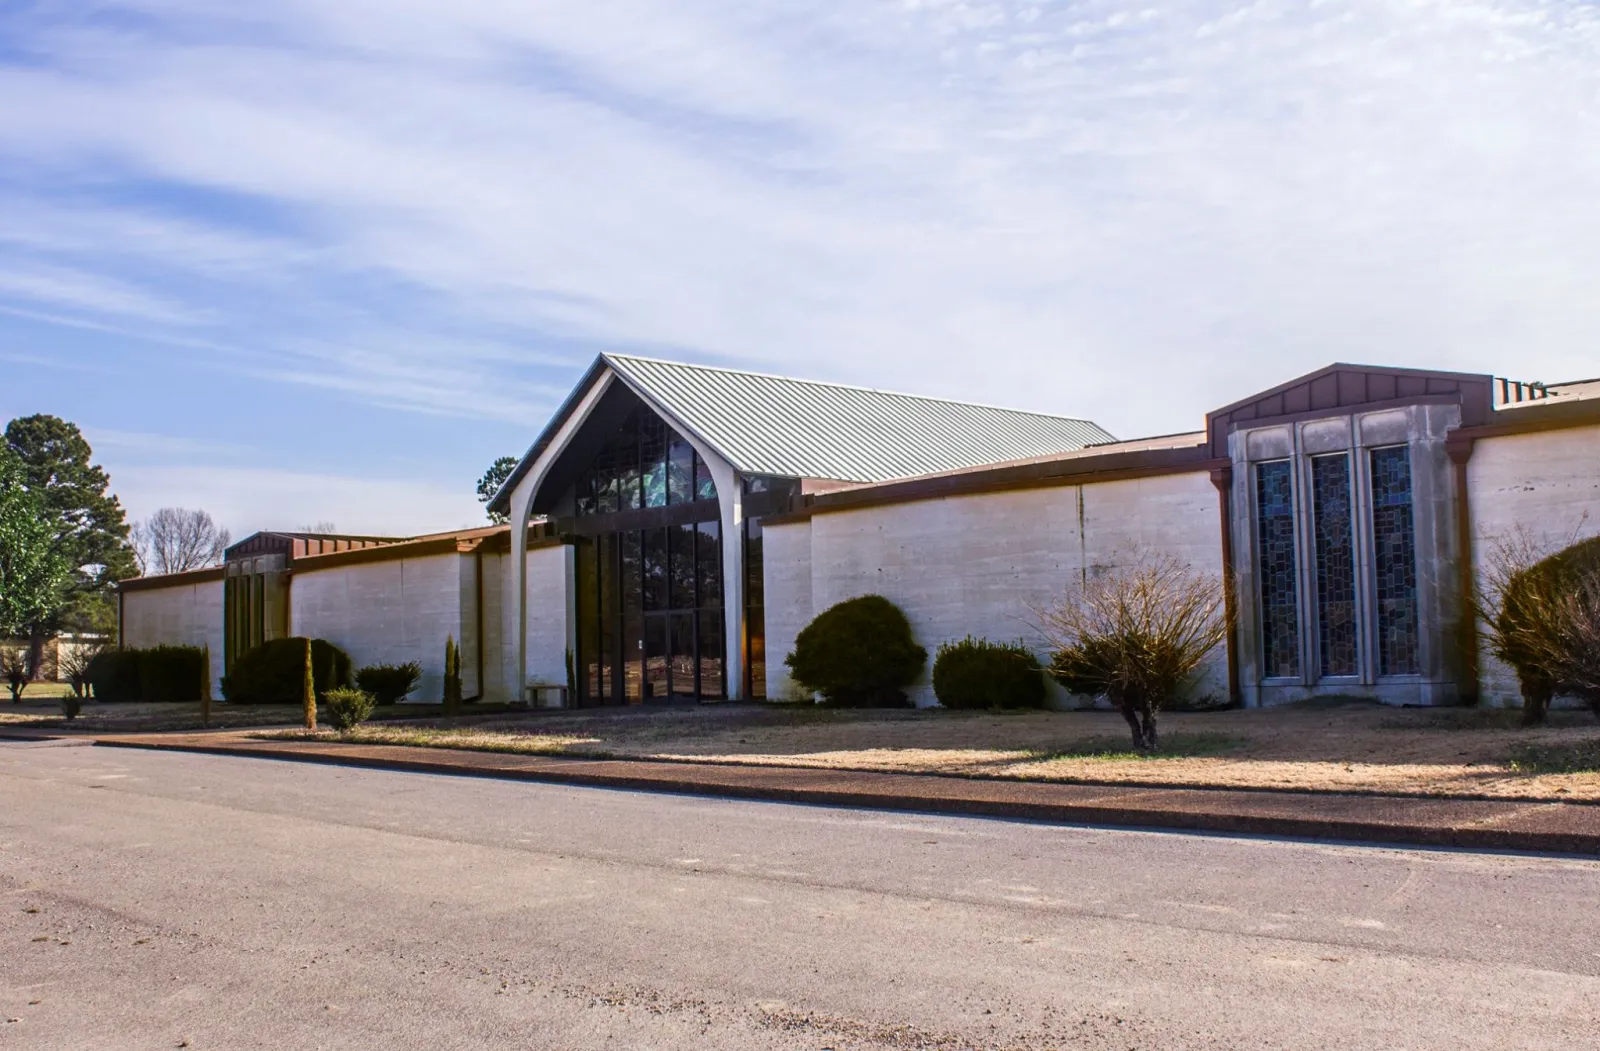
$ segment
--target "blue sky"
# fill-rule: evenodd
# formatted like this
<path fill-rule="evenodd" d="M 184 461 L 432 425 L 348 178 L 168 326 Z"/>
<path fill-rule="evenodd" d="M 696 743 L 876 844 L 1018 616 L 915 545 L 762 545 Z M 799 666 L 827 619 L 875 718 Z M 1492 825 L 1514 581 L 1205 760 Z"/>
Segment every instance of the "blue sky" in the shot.
<path fill-rule="evenodd" d="M 462 0 L 13 0 L 0 6 L 0 419 L 45 410 L 81 423 L 134 517 L 170 504 L 207 507 L 236 534 L 329 519 L 345 530 L 411 533 L 477 522 L 473 482 L 494 455 L 522 451 L 597 350 L 608 348 L 1088 416 L 1123 437 L 1195 428 L 1206 408 L 1337 359 L 1465 369 L 1550 381 L 1600 375 L 1600 5 L 1579 0 L 1342 0 L 1228 3 L 805 0 L 793 3 Z"/>

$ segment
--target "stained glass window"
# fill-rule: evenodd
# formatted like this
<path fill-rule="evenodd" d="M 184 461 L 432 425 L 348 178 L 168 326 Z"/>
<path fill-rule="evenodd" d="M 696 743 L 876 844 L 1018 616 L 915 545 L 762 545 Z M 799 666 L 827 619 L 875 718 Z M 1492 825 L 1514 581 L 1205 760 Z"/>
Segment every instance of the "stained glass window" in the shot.
<path fill-rule="evenodd" d="M 1325 676 L 1354 675 L 1358 672 L 1354 553 L 1349 456 L 1342 453 L 1311 458 L 1319 660 L 1321 674 Z"/>
<path fill-rule="evenodd" d="M 1371 451 L 1371 481 L 1379 673 L 1383 675 L 1416 674 L 1419 670 L 1419 633 L 1416 587 L 1416 567 L 1412 486 L 1408 449 L 1404 446 L 1376 449 Z"/>
<path fill-rule="evenodd" d="M 1264 677 L 1285 677 L 1299 675 L 1299 629 L 1297 611 L 1295 529 L 1291 463 L 1286 460 L 1258 464 L 1256 468 L 1258 567 Z"/>

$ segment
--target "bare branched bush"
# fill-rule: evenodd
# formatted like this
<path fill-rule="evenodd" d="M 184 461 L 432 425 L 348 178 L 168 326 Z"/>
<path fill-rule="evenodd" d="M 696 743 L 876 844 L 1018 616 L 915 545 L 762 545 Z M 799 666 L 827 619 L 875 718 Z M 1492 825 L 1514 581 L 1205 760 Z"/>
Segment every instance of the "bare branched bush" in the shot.
<path fill-rule="evenodd" d="M 1516 672 L 1523 701 L 1523 724 L 1543 724 L 1551 701 L 1560 691 L 1588 696 L 1581 684 L 1587 674 L 1586 647 L 1592 625 L 1586 626 L 1586 619 L 1595 615 L 1592 593 L 1600 587 L 1600 538 L 1571 542 L 1552 554 L 1523 528 L 1490 540 L 1485 559 L 1485 571 L 1474 605 L 1488 651 Z"/>
<path fill-rule="evenodd" d="M 1557 610 L 1556 627 L 1557 651 L 1552 662 L 1552 671 L 1560 689 L 1582 699 L 1596 715 L 1600 718 L 1600 556 L 1596 556 L 1596 564 L 1563 600 Z"/>
<path fill-rule="evenodd" d="M 142 575 L 161 575 L 208 567 L 220 563 L 230 542 L 229 531 L 218 527 L 206 511 L 170 507 L 157 510 L 148 519 L 133 525 L 130 536 Z"/>
<path fill-rule="evenodd" d="M 29 680 L 29 671 L 26 651 L 19 647 L 7 646 L 0 646 L 0 678 L 5 681 L 10 691 L 12 703 L 20 703 L 23 692 Z"/>
<path fill-rule="evenodd" d="M 89 680 L 88 675 L 90 666 L 96 657 L 106 648 L 103 641 L 77 641 L 70 643 L 62 642 L 58 648 L 58 674 L 70 684 L 75 698 L 84 698 L 87 693 Z"/>
<path fill-rule="evenodd" d="M 1056 606 L 1035 611 L 1039 628 L 1051 648 L 1050 674 L 1071 692 L 1105 697 L 1118 707 L 1129 725 L 1136 749 L 1148 752 L 1158 749 L 1157 712 L 1188 684 L 1208 655 L 1227 638 L 1229 626 L 1221 580 L 1198 571 L 1171 555 L 1135 551 L 1125 564 L 1104 572 L 1074 588 Z"/>

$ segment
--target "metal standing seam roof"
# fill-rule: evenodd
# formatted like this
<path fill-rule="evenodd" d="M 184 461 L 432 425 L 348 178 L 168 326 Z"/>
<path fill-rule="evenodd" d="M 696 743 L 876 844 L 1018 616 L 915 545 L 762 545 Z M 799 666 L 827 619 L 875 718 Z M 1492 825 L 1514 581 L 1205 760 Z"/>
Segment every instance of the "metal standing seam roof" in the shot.
<path fill-rule="evenodd" d="M 1091 421 L 844 385 L 607 353 L 601 358 L 648 399 L 656 401 L 745 473 L 869 482 L 880 482 L 1078 450 L 1090 445 L 1114 440 L 1113 436 Z"/>

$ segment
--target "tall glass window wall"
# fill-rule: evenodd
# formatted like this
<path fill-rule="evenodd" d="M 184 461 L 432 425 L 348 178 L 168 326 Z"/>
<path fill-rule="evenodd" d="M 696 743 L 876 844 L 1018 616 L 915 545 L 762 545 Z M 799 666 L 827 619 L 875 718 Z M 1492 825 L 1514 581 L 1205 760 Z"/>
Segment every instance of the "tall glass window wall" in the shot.
<path fill-rule="evenodd" d="M 582 703 L 635 703 L 727 697 L 720 517 L 715 483 L 690 444 L 650 411 L 639 409 L 629 416 L 575 486 L 574 503 L 578 518 L 586 520 L 577 547 L 578 691 Z"/>
<path fill-rule="evenodd" d="M 1255 462 L 1252 468 L 1255 593 L 1259 651 L 1258 682 L 1295 680 L 1294 685 L 1357 679 L 1366 682 L 1421 674 L 1423 663 L 1420 605 L 1417 578 L 1417 544 L 1410 446 L 1397 444 Z"/>

